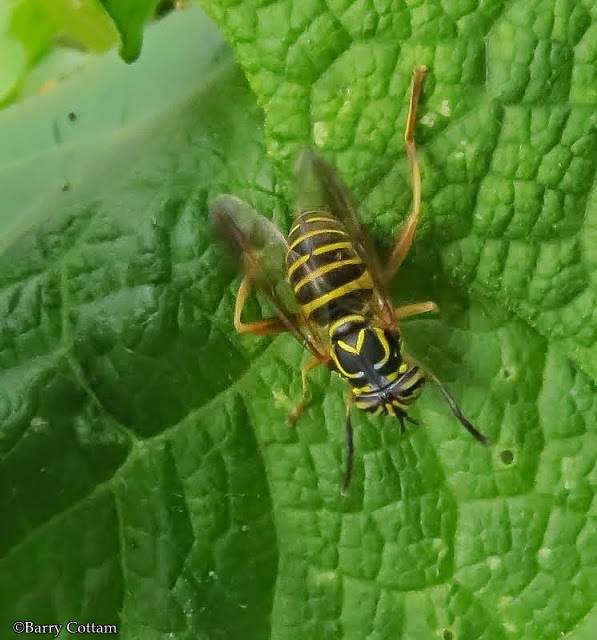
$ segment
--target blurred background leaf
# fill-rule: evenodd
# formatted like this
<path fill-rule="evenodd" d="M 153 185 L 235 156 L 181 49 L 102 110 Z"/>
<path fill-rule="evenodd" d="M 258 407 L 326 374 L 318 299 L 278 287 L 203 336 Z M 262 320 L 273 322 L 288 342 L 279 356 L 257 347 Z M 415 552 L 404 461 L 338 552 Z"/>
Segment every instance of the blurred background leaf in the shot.
<path fill-rule="evenodd" d="M 0 107 L 37 93 L 45 93 L 54 89 L 59 82 L 92 59 L 93 54 L 99 54 L 119 45 L 123 59 L 131 63 L 140 53 L 145 24 L 153 17 L 160 17 L 183 4 L 167 0 L 0 0 Z"/>

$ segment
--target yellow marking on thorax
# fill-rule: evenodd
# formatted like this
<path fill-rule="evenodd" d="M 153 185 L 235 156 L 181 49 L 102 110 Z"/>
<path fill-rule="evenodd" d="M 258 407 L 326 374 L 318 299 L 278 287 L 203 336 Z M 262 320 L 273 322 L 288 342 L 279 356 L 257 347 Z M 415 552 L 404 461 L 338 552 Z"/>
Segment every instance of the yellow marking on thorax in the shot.
<path fill-rule="evenodd" d="M 359 322 L 364 322 L 364 317 L 360 314 L 350 314 L 340 318 L 334 322 L 330 325 L 328 330 L 328 334 L 332 337 L 338 328 L 344 324 L 353 321 Z"/>
<path fill-rule="evenodd" d="M 347 236 L 348 234 L 344 231 L 340 229 L 328 228 L 321 229 L 317 229 L 306 233 L 301 236 L 294 241 L 289 247 L 289 251 L 293 250 L 299 244 L 305 240 L 312 237 L 328 233 L 329 234 L 334 234 L 338 235 Z"/>
<path fill-rule="evenodd" d="M 323 275 L 343 266 L 351 265 L 362 264 L 362 260 L 358 257 L 326 264 L 309 273 L 305 276 L 295 285 L 294 289 L 295 295 L 305 285 Z"/>
<path fill-rule="evenodd" d="M 365 333 L 364 329 L 360 329 L 358 334 L 356 344 L 354 347 L 346 342 L 342 340 L 338 340 L 338 345 L 344 350 L 355 355 L 359 355 L 362 348 L 365 337 Z"/>
<path fill-rule="evenodd" d="M 373 289 L 373 283 L 369 274 L 366 270 L 359 278 L 339 287 L 332 291 L 323 295 L 307 304 L 301 307 L 306 317 L 309 317 L 313 311 L 338 298 L 349 292 L 360 289 Z"/>
<path fill-rule="evenodd" d="M 399 373 L 405 373 L 408 369 L 409 368 L 407 363 L 402 363 L 399 368 Z"/>
<path fill-rule="evenodd" d="M 376 369 L 380 368 L 387 363 L 390 356 L 390 347 L 383 330 L 379 328 L 374 328 L 375 332 L 383 348 L 384 354 L 381 360 L 374 365 Z"/>

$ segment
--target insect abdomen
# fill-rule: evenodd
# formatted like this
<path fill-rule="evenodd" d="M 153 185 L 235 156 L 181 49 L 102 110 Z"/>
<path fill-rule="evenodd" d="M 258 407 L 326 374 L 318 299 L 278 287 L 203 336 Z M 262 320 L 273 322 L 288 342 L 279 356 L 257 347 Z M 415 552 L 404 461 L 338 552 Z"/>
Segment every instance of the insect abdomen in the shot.
<path fill-rule="evenodd" d="M 339 220 L 323 211 L 309 211 L 300 215 L 289 234 L 288 241 L 287 267 L 289 279 L 297 300 L 306 316 L 321 326 L 325 326 L 351 313 L 359 313 L 372 295 L 373 283 L 366 266 L 357 253 L 349 235 Z"/>

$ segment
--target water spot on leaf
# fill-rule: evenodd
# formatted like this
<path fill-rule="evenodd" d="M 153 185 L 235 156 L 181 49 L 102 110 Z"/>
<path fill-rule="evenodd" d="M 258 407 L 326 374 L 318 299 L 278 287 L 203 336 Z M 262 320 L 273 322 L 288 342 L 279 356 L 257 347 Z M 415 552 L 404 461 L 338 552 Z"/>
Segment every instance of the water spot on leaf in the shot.
<path fill-rule="evenodd" d="M 439 113 L 447 117 L 451 115 L 451 108 L 448 100 L 444 99 L 441 103 L 439 109 L 438 108 Z"/>
<path fill-rule="evenodd" d="M 322 147 L 324 146 L 329 134 L 329 130 L 328 126 L 325 122 L 319 121 L 314 123 L 313 128 L 313 136 L 316 147 Z"/>
<path fill-rule="evenodd" d="M 433 113 L 427 113 L 420 119 L 420 123 L 424 126 L 429 127 L 433 127 L 435 124 L 437 119 L 437 115 Z"/>

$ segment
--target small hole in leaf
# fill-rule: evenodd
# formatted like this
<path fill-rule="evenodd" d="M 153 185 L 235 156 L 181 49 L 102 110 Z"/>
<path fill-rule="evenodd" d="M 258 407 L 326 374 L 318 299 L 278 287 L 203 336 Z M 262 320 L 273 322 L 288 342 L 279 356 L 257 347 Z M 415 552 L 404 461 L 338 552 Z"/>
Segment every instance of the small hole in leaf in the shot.
<path fill-rule="evenodd" d="M 510 368 L 506 367 L 502 369 L 502 374 L 505 379 L 509 379 L 512 375 L 512 371 Z"/>
<path fill-rule="evenodd" d="M 500 454 L 501 461 L 506 465 L 511 465 L 514 459 L 514 455 L 512 451 L 505 449 L 507 450 L 503 450 Z"/>
<path fill-rule="evenodd" d="M 452 631 L 448 629 L 444 629 L 443 634 L 443 640 L 453 640 L 453 635 Z"/>
<path fill-rule="evenodd" d="M 70 183 L 66 182 L 67 183 L 64 183 L 62 187 L 62 191 L 65 192 L 69 191 L 71 187 Z"/>
<path fill-rule="evenodd" d="M 77 114 L 74 112 L 72 111 L 68 113 L 68 119 L 72 122 L 76 121 L 77 119 Z"/>

